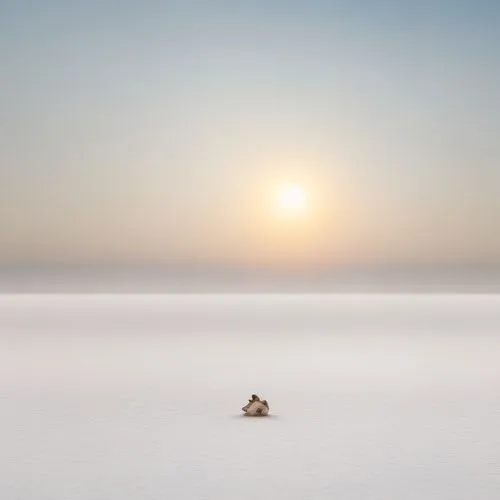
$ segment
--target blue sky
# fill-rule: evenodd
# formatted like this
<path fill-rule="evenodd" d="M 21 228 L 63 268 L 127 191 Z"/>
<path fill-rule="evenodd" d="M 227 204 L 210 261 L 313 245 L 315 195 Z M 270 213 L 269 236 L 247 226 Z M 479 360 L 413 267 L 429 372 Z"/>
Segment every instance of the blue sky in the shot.
<path fill-rule="evenodd" d="M 3 69 L 0 84 L 0 263 L 165 262 L 255 264 L 270 265 L 300 246 L 305 263 L 314 261 L 326 266 L 368 262 L 498 262 L 500 253 L 499 223 L 500 203 L 500 7 L 495 1 L 251 1 L 186 1 L 3 2 L 0 7 L 0 54 Z M 271 244 L 263 192 L 274 179 L 311 186 L 308 193 L 322 214 L 302 236 L 312 243 L 307 248 L 280 230 Z"/>

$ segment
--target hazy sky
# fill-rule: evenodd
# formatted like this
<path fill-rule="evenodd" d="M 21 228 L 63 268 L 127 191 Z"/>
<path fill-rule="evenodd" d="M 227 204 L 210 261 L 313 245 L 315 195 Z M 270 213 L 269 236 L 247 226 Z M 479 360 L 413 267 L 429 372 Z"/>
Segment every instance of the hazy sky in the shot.
<path fill-rule="evenodd" d="M 500 263 L 500 3 L 496 0 L 362 0 L 140 1 L 2 0 L 0 10 L 0 265 L 39 263 L 135 262 L 275 266 L 341 265 L 362 263 Z M 281 219 L 273 213 L 272 198 L 279 185 L 300 184 L 309 198 L 307 215 L 296 220 Z"/>

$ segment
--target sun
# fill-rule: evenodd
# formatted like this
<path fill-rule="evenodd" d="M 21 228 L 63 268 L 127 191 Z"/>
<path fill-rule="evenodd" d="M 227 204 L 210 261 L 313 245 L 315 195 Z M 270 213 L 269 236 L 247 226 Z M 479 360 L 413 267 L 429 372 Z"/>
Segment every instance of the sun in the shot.
<path fill-rule="evenodd" d="M 299 213 L 305 211 L 307 199 L 304 189 L 298 185 L 287 185 L 278 190 L 276 197 L 276 208 L 283 213 Z"/>

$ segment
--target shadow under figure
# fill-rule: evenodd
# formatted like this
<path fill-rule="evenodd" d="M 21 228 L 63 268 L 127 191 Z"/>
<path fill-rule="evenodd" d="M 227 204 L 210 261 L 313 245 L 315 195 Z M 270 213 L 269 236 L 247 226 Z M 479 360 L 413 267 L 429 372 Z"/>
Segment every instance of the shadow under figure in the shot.
<path fill-rule="evenodd" d="M 244 411 L 246 416 L 267 416 L 269 412 L 269 406 L 266 400 L 261 400 L 257 395 L 253 394 L 247 405 L 242 408 L 242 411 Z"/>

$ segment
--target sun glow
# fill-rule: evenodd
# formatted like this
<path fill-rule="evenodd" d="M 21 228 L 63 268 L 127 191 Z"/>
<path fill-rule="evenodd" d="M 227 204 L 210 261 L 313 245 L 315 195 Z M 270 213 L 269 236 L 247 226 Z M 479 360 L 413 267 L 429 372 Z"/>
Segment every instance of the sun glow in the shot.
<path fill-rule="evenodd" d="M 251 236 L 243 241 L 242 253 L 250 265 L 276 271 L 298 272 L 320 268 L 330 255 L 330 236 L 333 228 L 338 229 L 338 224 L 332 224 L 331 213 L 331 196 L 327 198 L 325 191 L 332 189 L 326 180 L 305 169 L 284 170 L 260 177 L 252 188 L 248 190 L 247 206 L 248 222 L 245 226 Z M 335 196 L 336 201 L 340 196 Z"/>
<path fill-rule="evenodd" d="M 307 200 L 306 193 L 302 187 L 297 185 L 290 185 L 284 187 L 279 190 L 276 196 L 276 208 L 283 213 L 299 213 L 305 211 Z"/>

